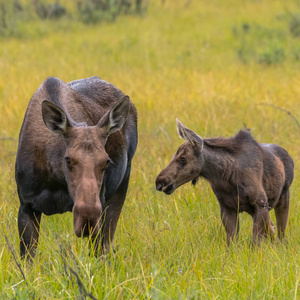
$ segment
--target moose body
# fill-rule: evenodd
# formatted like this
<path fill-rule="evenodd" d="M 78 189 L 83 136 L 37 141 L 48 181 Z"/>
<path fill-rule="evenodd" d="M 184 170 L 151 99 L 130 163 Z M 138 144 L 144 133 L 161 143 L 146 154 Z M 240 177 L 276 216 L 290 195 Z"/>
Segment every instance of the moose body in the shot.
<path fill-rule="evenodd" d="M 15 169 L 15 175 L 20 203 L 18 218 L 18 226 L 20 238 L 20 248 L 21 256 L 34 256 L 38 240 L 40 223 L 42 213 L 48 215 L 73 211 L 74 229 L 77 236 L 91 236 L 95 241 L 96 249 L 100 244 L 101 250 L 109 250 L 115 232 L 118 219 L 126 196 L 131 167 L 131 162 L 137 146 L 137 114 L 133 103 L 121 91 L 111 84 L 96 77 L 77 80 L 67 84 L 56 78 L 49 77 L 39 88 L 32 97 L 26 112 L 20 134 Z"/>
<path fill-rule="evenodd" d="M 185 141 L 179 148 L 168 166 L 160 172 L 156 180 L 156 190 L 170 194 L 181 185 L 189 181 L 195 184 L 200 177 L 205 178 L 210 184 L 220 206 L 221 218 L 227 234 L 227 244 L 229 245 L 239 231 L 239 222 L 238 213 L 247 211 L 253 218 L 253 242 L 260 244 L 261 238 L 269 234 L 272 238 L 275 233 L 274 225 L 270 218 L 269 211 L 274 208 L 276 217 L 279 238 L 283 239 L 287 224 L 289 207 L 289 189 L 293 179 L 294 162 L 286 150 L 276 144 L 259 144 L 251 135 L 249 131 L 241 131 L 232 138 L 217 138 L 203 139 L 177 120 L 177 126 L 179 134 Z"/>

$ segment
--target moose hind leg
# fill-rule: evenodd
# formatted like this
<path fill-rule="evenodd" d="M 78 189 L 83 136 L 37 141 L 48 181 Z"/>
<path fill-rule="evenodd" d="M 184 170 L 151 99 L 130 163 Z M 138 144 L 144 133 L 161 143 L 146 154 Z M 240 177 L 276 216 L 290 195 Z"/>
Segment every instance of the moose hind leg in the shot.
<path fill-rule="evenodd" d="M 34 212 L 29 206 L 22 204 L 19 209 L 18 216 L 18 227 L 20 239 L 20 253 L 22 258 L 33 258 L 35 255 L 35 251 L 38 243 L 40 223 L 41 217 L 41 212 Z M 30 257 L 27 256 L 30 255 Z"/>
<path fill-rule="evenodd" d="M 285 190 L 287 191 L 282 192 L 279 202 L 275 208 L 275 213 L 278 231 L 278 236 L 280 240 L 283 240 L 284 238 L 286 228 L 288 219 L 289 209 L 289 196 L 290 198 L 289 190 Z"/>
<path fill-rule="evenodd" d="M 234 240 L 235 237 L 236 241 L 238 239 L 239 229 L 239 221 L 238 212 L 232 210 L 228 210 L 221 206 L 221 216 L 222 222 L 225 228 L 227 236 L 227 244 L 229 247 L 230 243 Z"/>

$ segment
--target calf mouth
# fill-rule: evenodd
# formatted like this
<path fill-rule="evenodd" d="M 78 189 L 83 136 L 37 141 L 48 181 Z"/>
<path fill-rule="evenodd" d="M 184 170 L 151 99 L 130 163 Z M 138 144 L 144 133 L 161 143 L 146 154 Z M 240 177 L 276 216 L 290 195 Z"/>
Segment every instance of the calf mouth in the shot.
<path fill-rule="evenodd" d="M 168 195 L 172 194 L 175 190 L 176 189 L 174 184 L 171 184 L 167 186 L 163 191 L 164 193 Z"/>

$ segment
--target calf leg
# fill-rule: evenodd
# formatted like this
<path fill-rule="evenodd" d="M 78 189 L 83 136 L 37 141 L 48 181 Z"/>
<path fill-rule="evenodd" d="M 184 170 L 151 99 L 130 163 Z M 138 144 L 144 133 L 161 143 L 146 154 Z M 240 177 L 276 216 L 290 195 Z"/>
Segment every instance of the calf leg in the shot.
<path fill-rule="evenodd" d="M 289 190 L 287 190 L 283 192 L 279 200 L 279 202 L 275 208 L 275 213 L 278 231 L 278 236 L 280 240 L 283 240 L 284 238 L 286 228 L 288 219 L 289 207 L 289 199 L 290 195 L 289 194 Z"/>
<path fill-rule="evenodd" d="M 266 237 L 268 234 L 273 242 L 275 238 L 275 226 L 274 224 L 271 220 L 271 218 L 267 227 L 266 225 Z"/>
<path fill-rule="evenodd" d="M 221 206 L 221 216 L 222 222 L 225 228 L 227 236 L 227 245 L 229 246 L 232 241 L 233 241 L 235 237 L 237 241 L 238 238 L 239 230 L 239 221 L 238 212 L 231 210 L 225 209 L 225 208 Z"/>
<path fill-rule="evenodd" d="M 33 211 L 29 206 L 22 204 L 19 209 L 18 216 L 18 227 L 20 239 L 20 253 L 22 258 L 28 258 L 28 253 L 32 259 L 35 255 L 35 251 L 38 243 L 40 223 L 41 217 L 41 213 Z"/>
<path fill-rule="evenodd" d="M 266 195 L 264 191 L 261 191 L 258 195 L 254 204 L 255 206 L 255 212 L 253 215 L 253 243 L 256 244 L 260 245 L 262 237 L 267 237 L 267 233 L 272 239 L 274 236 L 275 232 L 274 225 L 270 218 L 268 203 L 268 200 Z"/>

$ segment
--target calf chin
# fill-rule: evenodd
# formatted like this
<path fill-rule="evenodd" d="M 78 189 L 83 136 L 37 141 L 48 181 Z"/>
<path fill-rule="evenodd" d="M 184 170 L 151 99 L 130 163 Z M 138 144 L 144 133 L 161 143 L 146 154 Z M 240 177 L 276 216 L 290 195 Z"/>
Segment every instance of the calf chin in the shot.
<path fill-rule="evenodd" d="M 174 184 L 171 184 L 167 186 L 163 191 L 165 194 L 169 195 L 173 193 L 174 192 L 176 188 Z"/>

